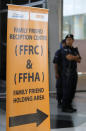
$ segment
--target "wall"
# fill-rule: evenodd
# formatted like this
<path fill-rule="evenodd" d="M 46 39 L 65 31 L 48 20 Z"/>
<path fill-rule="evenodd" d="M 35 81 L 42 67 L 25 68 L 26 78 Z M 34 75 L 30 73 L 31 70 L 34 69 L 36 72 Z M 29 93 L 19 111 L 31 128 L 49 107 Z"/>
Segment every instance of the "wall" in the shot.
<path fill-rule="evenodd" d="M 52 63 L 55 51 L 58 49 L 60 44 L 58 43 L 61 41 L 62 35 L 62 15 L 63 17 L 62 12 L 63 12 L 62 8 L 63 4 L 63 0 L 48 0 L 49 16 L 49 71 L 50 87 L 50 91 L 55 91 L 55 78 L 54 67 L 53 63 Z"/>
<path fill-rule="evenodd" d="M 64 0 L 64 11 L 63 16 L 68 16 L 75 15 L 84 14 L 85 13 L 86 15 L 86 0 Z"/>

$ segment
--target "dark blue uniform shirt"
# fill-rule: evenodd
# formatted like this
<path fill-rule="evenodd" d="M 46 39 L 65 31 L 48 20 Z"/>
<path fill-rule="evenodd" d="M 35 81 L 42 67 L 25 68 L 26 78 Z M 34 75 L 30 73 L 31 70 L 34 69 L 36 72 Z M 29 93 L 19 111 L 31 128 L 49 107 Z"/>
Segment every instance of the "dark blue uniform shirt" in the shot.
<path fill-rule="evenodd" d="M 58 70 L 59 76 L 61 74 L 62 70 L 62 48 L 58 50 L 55 52 L 54 60 L 53 58 L 53 63 L 58 65 Z"/>
<path fill-rule="evenodd" d="M 74 55 L 74 56 L 79 55 L 78 49 L 73 47 L 65 46 L 62 50 L 61 54 L 62 52 L 62 62 L 63 74 L 66 75 L 72 74 L 72 75 L 76 73 L 77 71 L 77 62 L 73 60 L 71 61 L 67 60 L 66 56 L 69 54 Z"/>

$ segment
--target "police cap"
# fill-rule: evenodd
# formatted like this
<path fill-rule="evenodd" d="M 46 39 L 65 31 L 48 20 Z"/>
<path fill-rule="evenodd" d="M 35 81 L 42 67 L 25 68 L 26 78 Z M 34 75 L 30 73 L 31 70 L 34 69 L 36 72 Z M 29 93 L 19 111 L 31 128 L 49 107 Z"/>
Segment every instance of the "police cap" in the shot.
<path fill-rule="evenodd" d="M 69 34 L 65 37 L 65 41 L 67 38 L 72 38 L 74 41 L 74 37 L 73 34 Z"/>

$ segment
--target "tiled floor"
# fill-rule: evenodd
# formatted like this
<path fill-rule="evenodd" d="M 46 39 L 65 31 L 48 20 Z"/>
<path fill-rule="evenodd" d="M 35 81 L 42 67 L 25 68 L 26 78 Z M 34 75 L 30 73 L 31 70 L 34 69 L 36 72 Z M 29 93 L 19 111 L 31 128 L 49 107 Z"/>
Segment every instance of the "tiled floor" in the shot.
<path fill-rule="evenodd" d="M 77 112 L 75 113 L 63 113 L 59 107 L 58 109 L 57 102 L 54 95 L 51 95 L 50 98 L 50 105 L 51 121 L 51 131 L 86 131 L 86 92 L 81 92 L 83 93 L 76 93 L 76 96 L 74 100 L 74 103 L 73 103 L 76 108 L 77 108 Z M 4 101 L 1 103 L 0 104 L 2 104 L 4 105 L 0 107 L 0 131 L 6 131 L 6 116 L 5 107 L 5 103 Z"/>
<path fill-rule="evenodd" d="M 82 93 L 76 93 L 76 97 L 75 97 L 73 105 L 75 106 L 76 109 L 77 107 L 77 112 L 75 113 L 63 113 L 60 108 L 57 107 L 57 102 L 54 96 L 50 97 L 50 101 L 51 117 L 51 131 L 86 131 L 86 93 L 84 92 Z"/>
<path fill-rule="evenodd" d="M 69 128 L 57 129 L 51 129 L 51 131 L 86 131 L 86 127 L 78 127 L 76 128 Z"/>
<path fill-rule="evenodd" d="M 0 106 L 0 131 L 6 131 L 6 117 L 5 104 L 4 106 L 5 102 L 3 102 L 4 107 L 3 105 L 2 109 Z M 0 102 L 0 105 L 2 105 L 2 102 Z"/>

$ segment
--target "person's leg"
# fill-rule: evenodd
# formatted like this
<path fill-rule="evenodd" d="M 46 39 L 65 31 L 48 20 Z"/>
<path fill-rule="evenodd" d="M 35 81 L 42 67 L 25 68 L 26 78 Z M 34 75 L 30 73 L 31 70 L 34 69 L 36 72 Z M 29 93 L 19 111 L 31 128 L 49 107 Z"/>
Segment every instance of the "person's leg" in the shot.
<path fill-rule="evenodd" d="M 63 96 L 62 109 L 63 112 L 67 112 L 71 113 L 75 111 L 74 109 L 70 107 L 72 101 L 71 100 L 72 87 L 71 84 L 71 76 L 67 76 L 63 78 Z"/>
<path fill-rule="evenodd" d="M 63 84 L 62 82 L 63 90 L 63 96 L 62 107 L 64 108 L 68 108 L 69 104 L 69 103 L 70 99 L 69 101 L 70 93 L 70 89 L 69 85 L 70 81 L 69 83 L 69 79 L 66 75 L 63 79 Z"/>
<path fill-rule="evenodd" d="M 59 106 L 60 105 L 62 100 L 62 82 L 60 77 L 56 82 L 56 91 L 57 97 L 56 97 L 58 101 Z"/>
<path fill-rule="evenodd" d="M 77 109 L 73 108 L 72 102 L 75 96 L 76 88 L 77 84 L 77 80 L 78 78 L 76 72 L 75 74 L 71 76 L 71 81 L 70 85 L 71 89 L 71 92 L 70 97 L 71 95 L 70 100 L 70 108 L 74 110 L 75 111 L 77 111 Z"/>
<path fill-rule="evenodd" d="M 72 77 L 73 88 L 72 99 L 73 100 L 75 96 L 77 84 L 78 78 L 78 76 L 76 72 Z"/>

